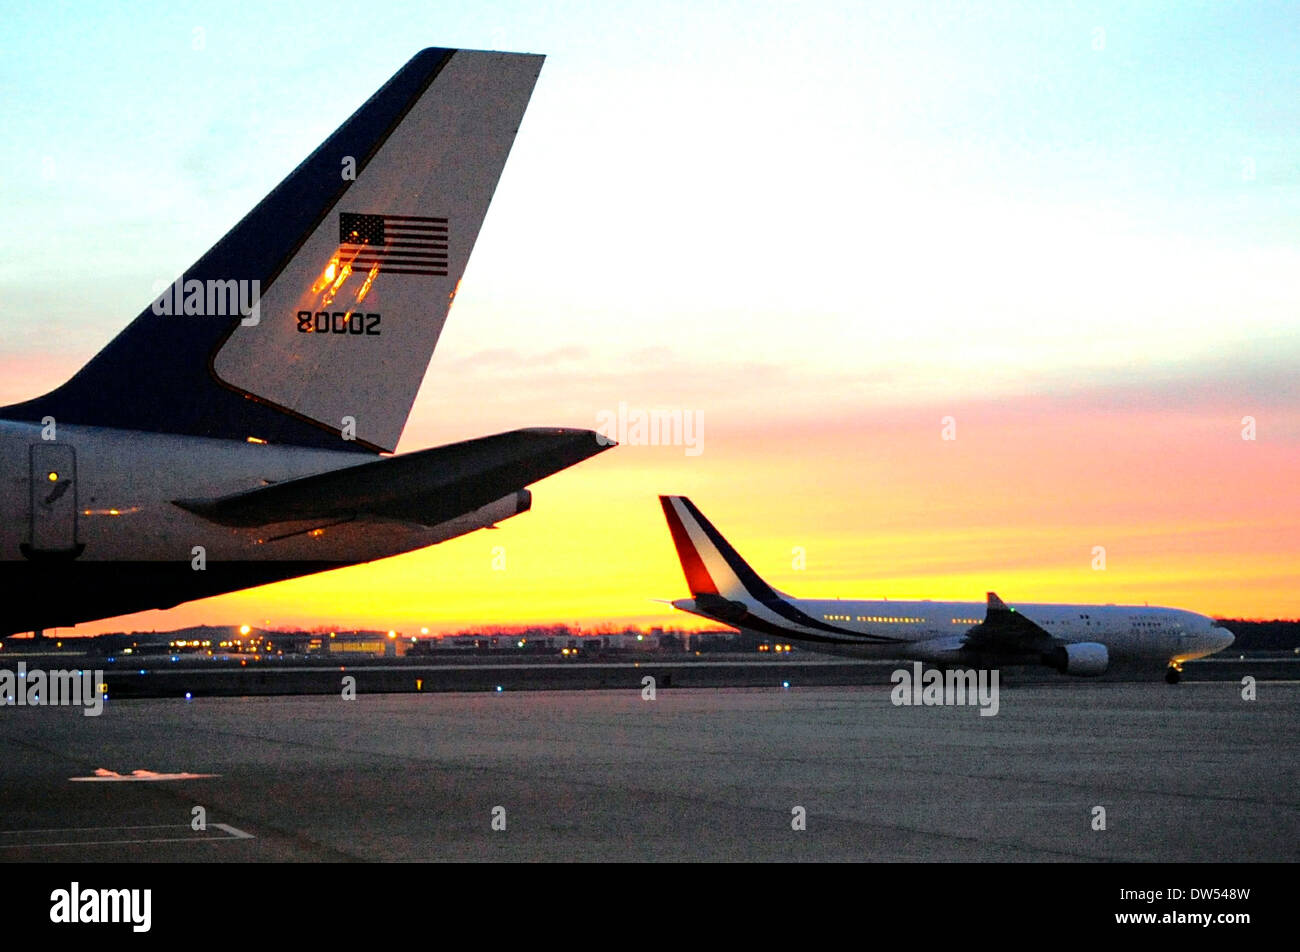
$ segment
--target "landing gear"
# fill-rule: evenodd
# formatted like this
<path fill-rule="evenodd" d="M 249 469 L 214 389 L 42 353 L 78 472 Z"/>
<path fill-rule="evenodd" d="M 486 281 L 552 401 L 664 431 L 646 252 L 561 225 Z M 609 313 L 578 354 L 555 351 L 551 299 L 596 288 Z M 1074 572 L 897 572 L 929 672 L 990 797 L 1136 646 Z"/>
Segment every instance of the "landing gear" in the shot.
<path fill-rule="evenodd" d="M 1177 684 L 1181 679 L 1181 671 L 1180 667 L 1170 665 L 1165 674 L 1165 681 L 1169 684 Z"/>

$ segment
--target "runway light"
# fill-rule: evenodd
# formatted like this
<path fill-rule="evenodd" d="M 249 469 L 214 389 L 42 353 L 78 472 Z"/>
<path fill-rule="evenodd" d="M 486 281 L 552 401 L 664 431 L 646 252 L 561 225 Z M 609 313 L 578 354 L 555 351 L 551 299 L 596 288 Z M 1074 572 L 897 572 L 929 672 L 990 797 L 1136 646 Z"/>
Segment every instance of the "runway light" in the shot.
<path fill-rule="evenodd" d="M 790 685 L 790 681 L 783 681 L 782 684 L 783 689 L 789 689 Z"/>
<path fill-rule="evenodd" d="M 186 700 L 191 700 L 192 696 L 190 692 L 186 692 L 185 697 Z"/>
<path fill-rule="evenodd" d="M 503 686 L 499 685 L 497 685 L 495 690 L 499 693 L 503 692 Z"/>

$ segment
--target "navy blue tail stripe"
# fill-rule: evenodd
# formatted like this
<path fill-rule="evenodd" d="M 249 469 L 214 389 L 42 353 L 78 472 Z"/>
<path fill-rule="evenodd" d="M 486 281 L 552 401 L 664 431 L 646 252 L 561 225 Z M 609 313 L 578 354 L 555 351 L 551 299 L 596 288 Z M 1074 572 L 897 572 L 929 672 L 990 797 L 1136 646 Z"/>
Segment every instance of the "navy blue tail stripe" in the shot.
<path fill-rule="evenodd" d="M 243 440 L 251 435 L 272 442 L 372 453 L 377 448 L 339 438 L 337 431 L 269 405 L 218 383 L 209 363 L 240 320 L 238 316 L 160 316 L 150 306 L 69 381 L 43 397 L 0 409 L 2 419 L 36 421 L 52 415 L 58 422 Z M 455 51 L 441 48 L 421 51 L 212 248 L 181 276 L 181 280 L 257 280 L 263 292 L 352 183 L 341 175 L 343 157 L 356 157 L 359 173 L 434 80 Z"/>
<path fill-rule="evenodd" d="M 749 594 L 765 604 L 780 601 L 779 597 L 757 574 L 743 559 L 693 503 L 687 497 L 680 497 L 683 504 L 727 563 Z"/>
<path fill-rule="evenodd" d="M 751 613 L 746 613 L 739 623 L 728 623 L 737 627 L 757 632 L 783 640 L 811 642 L 821 644 L 847 645 L 864 643 L 865 639 L 861 636 L 853 637 L 832 637 L 824 635 L 812 634 L 798 630 L 790 630 L 759 618 Z"/>
<path fill-rule="evenodd" d="M 751 613 L 747 613 L 739 623 L 725 622 L 734 626 L 794 641 L 808 641 L 817 643 L 843 645 L 882 644 L 902 644 L 904 640 L 864 634 L 822 625 L 832 631 L 842 633 L 839 637 L 812 634 L 798 630 L 787 629 L 759 618 Z"/>

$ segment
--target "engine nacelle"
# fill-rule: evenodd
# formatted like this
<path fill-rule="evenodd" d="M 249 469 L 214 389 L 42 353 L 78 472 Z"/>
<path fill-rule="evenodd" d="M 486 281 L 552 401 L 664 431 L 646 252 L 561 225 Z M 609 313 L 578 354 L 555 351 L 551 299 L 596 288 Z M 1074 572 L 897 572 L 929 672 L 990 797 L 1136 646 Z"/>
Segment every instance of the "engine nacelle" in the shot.
<path fill-rule="evenodd" d="M 1060 672 L 1076 676 L 1097 676 L 1103 674 L 1107 669 L 1109 661 L 1108 651 L 1105 645 L 1098 643 L 1085 643 L 1070 644 L 1059 647 L 1044 657 L 1043 661 Z"/>

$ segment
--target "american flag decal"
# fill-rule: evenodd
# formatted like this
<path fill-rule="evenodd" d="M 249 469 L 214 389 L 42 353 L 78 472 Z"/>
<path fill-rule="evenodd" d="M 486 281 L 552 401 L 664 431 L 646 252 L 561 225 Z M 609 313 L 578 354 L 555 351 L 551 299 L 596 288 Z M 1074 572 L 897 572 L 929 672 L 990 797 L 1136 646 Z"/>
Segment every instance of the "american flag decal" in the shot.
<path fill-rule="evenodd" d="M 419 216 L 343 213 L 339 216 L 340 244 L 346 249 L 357 248 L 357 253 L 350 263 L 354 270 L 369 270 L 377 265 L 382 273 L 443 276 L 448 274 L 448 219 Z"/>

